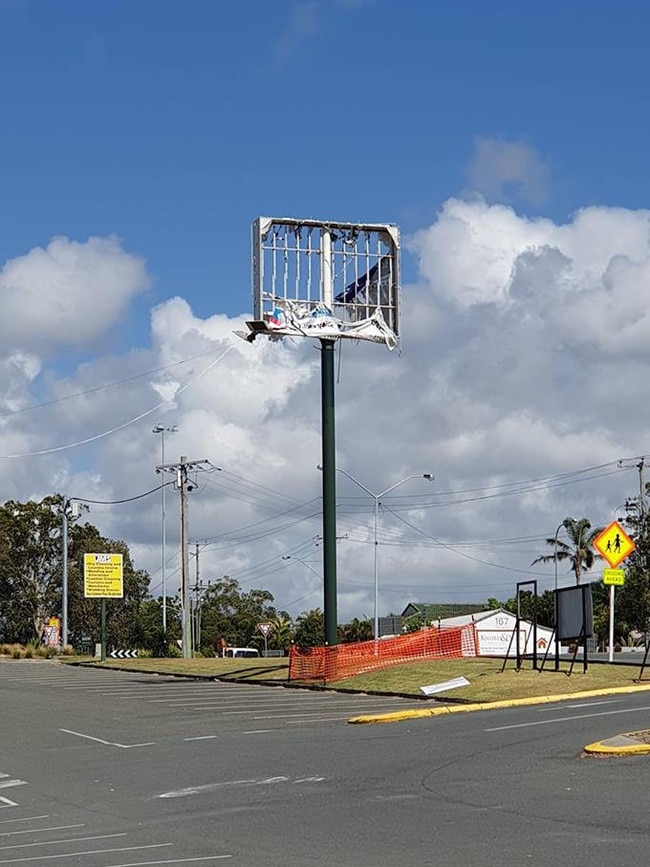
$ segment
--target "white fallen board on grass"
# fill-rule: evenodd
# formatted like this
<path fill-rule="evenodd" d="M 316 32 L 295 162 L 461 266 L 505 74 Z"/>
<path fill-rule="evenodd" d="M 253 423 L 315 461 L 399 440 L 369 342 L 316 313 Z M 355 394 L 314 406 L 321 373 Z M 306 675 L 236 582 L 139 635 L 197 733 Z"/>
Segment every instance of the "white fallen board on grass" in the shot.
<path fill-rule="evenodd" d="M 420 687 L 420 690 L 426 695 L 430 695 L 448 690 L 470 685 L 469 681 L 464 677 L 461 676 L 448 681 L 432 685 Z"/>

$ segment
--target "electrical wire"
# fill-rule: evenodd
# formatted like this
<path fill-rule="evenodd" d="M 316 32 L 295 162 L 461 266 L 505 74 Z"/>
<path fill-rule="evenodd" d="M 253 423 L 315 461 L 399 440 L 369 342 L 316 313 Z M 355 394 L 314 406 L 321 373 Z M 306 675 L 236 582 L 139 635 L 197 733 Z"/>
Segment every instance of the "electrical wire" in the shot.
<path fill-rule="evenodd" d="M 234 341 L 226 350 L 226 351 L 192 379 L 179 388 L 172 396 L 163 400 L 151 408 L 131 419 L 113 428 L 103 432 L 73 443 L 32 452 L 16 454 L 0 454 L 0 459 L 11 459 L 40 456 L 54 453 L 78 447 L 98 440 L 124 429 L 157 411 L 161 407 L 175 399 L 189 387 L 195 383 L 217 365 L 235 346 Z"/>
<path fill-rule="evenodd" d="M 132 502 L 141 499 L 154 493 L 169 485 L 173 485 L 175 482 L 170 481 L 162 484 L 144 493 L 131 497 L 113 501 L 102 501 L 79 497 L 71 497 L 65 498 L 72 501 L 90 504 L 113 505 L 122 504 Z"/>
<path fill-rule="evenodd" d="M 87 396 L 110 388 L 160 373 L 173 368 L 213 354 L 221 348 L 203 353 L 157 368 L 91 388 L 58 398 L 9 411 L 0 414 L 0 420 L 9 417 L 54 405 L 79 397 Z"/>

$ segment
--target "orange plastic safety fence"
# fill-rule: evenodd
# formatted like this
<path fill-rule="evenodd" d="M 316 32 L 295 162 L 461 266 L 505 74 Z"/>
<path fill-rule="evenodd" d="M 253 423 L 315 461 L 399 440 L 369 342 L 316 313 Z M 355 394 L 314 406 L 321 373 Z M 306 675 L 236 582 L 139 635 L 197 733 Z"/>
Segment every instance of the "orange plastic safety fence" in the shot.
<path fill-rule="evenodd" d="M 429 628 L 399 637 L 348 644 L 340 644 L 333 647 L 291 648 L 289 658 L 289 680 L 330 682 L 399 663 L 421 659 L 440 658 L 457 658 L 465 656 L 477 656 L 478 650 L 476 630 L 473 623 L 461 627 L 447 628 Z"/>

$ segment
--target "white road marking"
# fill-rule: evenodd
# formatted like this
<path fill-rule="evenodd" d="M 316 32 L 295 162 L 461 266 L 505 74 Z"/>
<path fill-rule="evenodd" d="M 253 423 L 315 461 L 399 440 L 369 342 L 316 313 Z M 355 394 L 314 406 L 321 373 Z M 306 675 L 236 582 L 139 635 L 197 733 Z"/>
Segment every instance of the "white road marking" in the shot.
<path fill-rule="evenodd" d="M 204 736 L 200 736 L 194 737 L 184 738 L 184 741 L 198 741 L 217 738 L 217 735 L 208 735 Z"/>
<path fill-rule="evenodd" d="M 114 833 L 114 834 L 90 836 L 86 837 L 42 841 L 34 843 L 4 845 L 0 846 L 0 851 L 22 848 L 30 848 L 42 846 L 46 846 L 64 843 L 73 843 L 94 840 L 108 839 L 127 836 L 127 833 Z"/>
<path fill-rule="evenodd" d="M 75 824 L 64 826 L 55 826 L 47 828 L 32 829 L 19 831 L 0 832 L 0 837 L 14 836 L 21 834 L 27 834 L 40 833 L 52 831 L 61 830 L 84 827 L 86 823 L 81 823 L 79 824 Z"/>
<path fill-rule="evenodd" d="M 247 787 L 273 785 L 281 783 L 306 782 L 308 778 L 302 778 L 298 780 L 291 781 L 289 777 L 283 776 L 269 777 L 271 778 L 226 781 L 213 783 L 181 789 L 164 793 L 158 796 L 161 799 L 166 799 L 198 795 L 230 787 Z M 312 777 L 309 781 L 318 782 L 323 781 L 325 777 Z"/>
<path fill-rule="evenodd" d="M 252 734 L 267 733 L 275 731 L 277 731 L 277 729 L 269 729 L 265 730 L 253 730 L 241 732 L 244 734 Z"/>
<path fill-rule="evenodd" d="M 650 710 L 650 707 L 641 707 L 639 708 L 629 708 L 598 712 L 591 714 L 583 714 L 550 719 L 541 720 L 527 723 L 522 723 L 485 729 L 486 732 L 492 732 L 557 723 L 596 717 L 646 711 Z"/>
<path fill-rule="evenodd" d="M 146 746 L 155 745 L 155 742 L 148 742 L 126 745 L 115 742 L 112 742 L 85 734 L 61 728 L 60 731 L 66 733 L 102 744 L 103 745 L 111 746 L 123 749 L 129 749 Z"/>
<path fill-rule="evenodd" d="M 18 804 L 5 797 L 0 797 L 0 808 L 10 807 L 14 807 L 18 806 Z"/>
<path fill-rule="evenodd" d="M 147 867 L 147 865 L 156 865 L 173 864 L 173 865 L 185 863 L 226 859 L 233 857 L 232 855 L 227 854 L 225 855 L 220 855 L 204 856 L 166 860 L 161 860 L 145 862 L 133 862 L 117 865 L 108 865 L 108 867 Z"/>
<path fill-rule="evenodd" d="M 50 818 L 49 814 L 39 815 L 40 816 L 18 818 L 5 820 L 0 821 L 0 824 L 6 824 L 22 822 L 33 821 Z"/>
<path fill-rule="evenodd" d="M 287 725 L 294 725 L 305 722 L 318 722 L 320 714 L 326 711 L 313 711 L 310 713 L 280 713 L 270 714 L 267 716 L 257 716 L 252 719 L 287 719 Z M 348 719 L 347 715 L 343 716 L 329 717 L 330 720 L 341 719 Z M 296 717 L 303 717 L 303 719 L 296 719 Z M 327 717 L 322 717 L 322 719 L 327 719 Z"/>
<path fill-rule="evenodd" d="M 38 856 L 6 860 L 0 860 L 0 864 L 10 864 L 27 862 L 31 861 L 48 860 L 109 853 L 118 852 L 134 851 L 146 849 L 169 847 L 174 843 L 164 843 L 162 844 L 153 844 L 140 846 L 116 848 L 75 852 L 52 855 L 42 855 Z"/>
<path fill-rule="evenodd" d="M 18 786 L 26 785 L 28 782 L 18 779 L 11 779 L 5 780 L 0 781 L 0 789 Z"/>
<path fill-rule="evenodd" d="M 587 707 L 591 707 L 615 703 L 621 703 L 625 699 L 610 699 L 612 700 L 594 701 L 589 701 L 578 703 L 566 704 L 564 707 L 573 709 Z M 538 709 L 538 713 L 546 713 L 556 711 L 556 707 L 547 707 Z"/>

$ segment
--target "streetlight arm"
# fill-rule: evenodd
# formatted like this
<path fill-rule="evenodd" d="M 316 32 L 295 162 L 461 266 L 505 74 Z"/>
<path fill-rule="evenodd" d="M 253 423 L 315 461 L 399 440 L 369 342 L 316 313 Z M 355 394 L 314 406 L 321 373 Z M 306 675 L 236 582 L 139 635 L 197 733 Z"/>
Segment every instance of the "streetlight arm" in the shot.
<path fill-rule="evenodd" d="M 351 481 L 370 496 L 374 498 L 382 495 L 377 495 L 366 487 L 349 473 L 341 467 L 336 467 L 337 471 L 341 473 L 347 477 Z"/>
<path fill-rule="evenodd" d="M 432 473 L 423 473 L 425 474 L 411 475 L 399 481 L 382 492 L 376 496 L 380 498 L 394 490 L 408 481 L 415 479 L 422 478 L 428 481 L 434 481 L 435 477 Z"/>
<path fill-rule="evenodd" d="M 282 555 L 282 559 L 286 561 L 289 560 L 294 560 L 300 562 L 304 566 L 318 578 L 320 579 L 322 576 L 305 561 L 301 558 L 297 557 L 294 555 Z"/>

